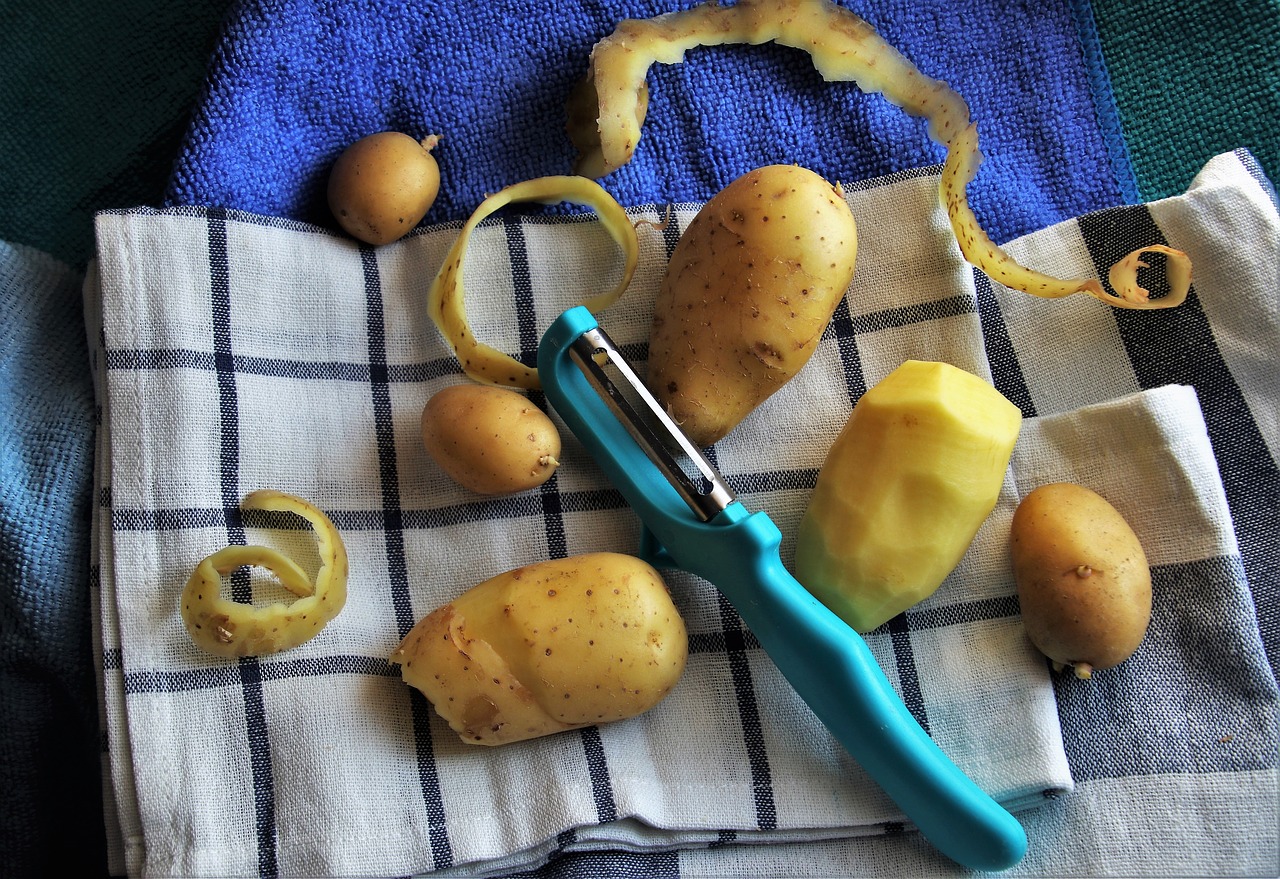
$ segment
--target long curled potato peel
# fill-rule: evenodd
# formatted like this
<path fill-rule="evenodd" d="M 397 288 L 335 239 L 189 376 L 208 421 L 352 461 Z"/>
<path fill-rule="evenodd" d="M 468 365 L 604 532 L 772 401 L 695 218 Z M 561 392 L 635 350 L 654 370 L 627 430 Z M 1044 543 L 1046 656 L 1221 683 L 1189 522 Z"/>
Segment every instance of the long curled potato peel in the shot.
<path fill-rule="evenodd" d="M 270 654 L 297 647 L 316 635 L 343 607 L 347 598 L 348 560 L 340 535 L 330 519 L 306 500 L 274 490 L 260 490 L 247 495 L 242 504 L 243 508 L 294 513 L 308 521 L 314 528 L 321 562 L 314 584 L 298 564 L 272 547 L 230 545 L 203 559 L 196 567 L 183 590 L 180 604 L 182 618 L 193 641 L 205 651 L 228 658 Z M 269 571 L 298 599 L 288 605 L 281 603 L 259 606 L 239 603 L 222 597 L 223 577 L 243 566 L 261 567 Z"/>
<path fill-rule="evenodd" d="M 429 316 L 456 353 L 463 370 L 469 377 L 486 384 L 534 390 L 541 388 L 537 370 L 476 339 L 466 315 L 463 265 L 471 233 L 483 220 L 504 206 L 515 202 L 537 202 L 547 204 L 568 202 L 588 207 L 595 211 L 604 229 L 623 251 L 624 265 L 621 280 L 610 290 L 587 299 L 582 304 L 594 313 L 614 302 L 627 288 L 638 264 L 639 246 L 634 225 L 618 202 L 596 182 L 581 176 L 551 175 L 513 184 L 485 198 L 467 221 L 448 253 L 429 290 L 428 307 Z"/>
<path fill-rule="evenodd" d="M 964 259 L 1003 285 L 1038 297 L 1057 298 L 1082 291 L 1116 307 L 1143 309 L 1169 308 L 1184 301 L 1190 285 L 1190 260 L 1178 250 L 1178 270 L 1169 274 L 1169 294 L 1153 300 L 1134 282 L 1117 288 L 1118 295 L 1108 294 L 1096 278 L 1060 279 L 1021 265 L 988 238 L 968 204 L 967 189 L 983 159 L 965 100 L 945 83 L 926 76 L 858 15 L 827 0 L 740 0 L 729 7 L 710 0 L 696 7 L 643 19 L 624 20 L 592 49 L 587 75 L 567 101 L 569 136 L 579 150 L 578 173 L 599 178 L 628 163 L 638 143 L 649 97 L 644 78 L 652 63 L 680 64 L 687 49 L 708 45 L 776 43 L 808 52 L 824 81 L 852 81 L 865 93 L 879 93 L 909 114 L 927 119 L 930 138 L 947 149 L 939 192 Z"/>

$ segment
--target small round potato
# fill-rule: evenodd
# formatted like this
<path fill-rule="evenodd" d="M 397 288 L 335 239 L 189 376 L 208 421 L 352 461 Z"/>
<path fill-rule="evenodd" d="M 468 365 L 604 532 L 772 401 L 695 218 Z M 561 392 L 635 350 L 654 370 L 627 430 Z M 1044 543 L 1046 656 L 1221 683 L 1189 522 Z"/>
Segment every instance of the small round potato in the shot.
<path fill-rule="evenodd" d="M 419 223 L 436 199 L 440 185 L 439 167 L 431 152 L 439 138 L 433 134 L 420 142 L 403 133 L 387 131 L 366 136 L 348 147 L 335 162 L 329 176 L 327 194 L 330 209 L 342 228 L 355 238 L 373 245 L 387 244 L 403 237 Z"/>
<path fill-rule="evenodd" d="M 1032 643 L 1053 662 L 1056 669 L 1072 665 L 1078 678 L 1088 679 L 1094 670 L 1115 667 L 1133 654 L 1143 640 L 1151 617 L 1152 593 L 1149 563 L 1134 531 L 1114 507 L 1094 491 L 1072 483 L 1054 483 L 1038 487 L 1021 500 L 1011 524 L 1011 556 L 1024 623 Z"/>
<path fill-rule="evenodd" d="M 423 440 L 426 450 L 448 476 L 460 485 L 480 494 L 491 495 L 509 494 L 537 487 L 547 481 L 558 467 L 561 444 L 559 433 L 551 419 L 525 396 L 513 390 L 476 384 L 462 384 L 448 387 L 433 395 L 424 408 L 421 423 Z"/>

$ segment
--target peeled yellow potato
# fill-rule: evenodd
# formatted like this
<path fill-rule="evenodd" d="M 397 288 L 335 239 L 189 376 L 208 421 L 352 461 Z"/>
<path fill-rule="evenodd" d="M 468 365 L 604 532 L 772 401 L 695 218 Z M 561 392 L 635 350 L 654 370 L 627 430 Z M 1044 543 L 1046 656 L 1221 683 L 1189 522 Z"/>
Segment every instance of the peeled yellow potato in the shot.
<path fill-rule="evenodd" d="M 947 363 L 906 361 L 861 397 L 825 459 L 797 534 L 796 578 L 856 631 L 868 632 L 932 594 L 957 565 L 997 501 L 1021 423 L 1021 412 L 986 381 Z"/>
<path fill-rule="evenodd" d="M 491 578 L 423 618 L 408 634 L 389 659 L 400 666 L 404 681 L 422 692 L 465 743 L 497 745 L 636 716 L 660 702 L 680 680 L 687 657 L 687 631 L 659 573 L 641 559 L 616 553 L 591 553 L 522 567 Z"/>
<path fill-rule="evenodd" d="M 561 444 L 559 432 L 552 420 L 523 394 L 508 389 L 476 384 L 462 384 L 448 387 L 434 394 L 425 406 L 421 418 L 422 437 L 426 450 L 446 474 L 457 483 L 480 494 L 493 495 L 508 494 L 535 488 L 548 480 L 558 467 Z"/>
<path fill-rule="evenodd" d="M 1106 499 L 1086 487 L 1070 483 L 1053 483 L 1036 488 L 1022 499 L 1011 522 L 1011 556 L 1024 623 L 1032 643 L 1059 668 L 1070 665 L 1078 678 L 1088 679 L 1094 670 L 1112 668 L 1134 654 L 1144 638 L 1151 617 L 1152 590 L 1149 566 L 1143 547 L 1127 521 Z"/>
<path fill-rule="evenodd" d="M 771 165 L 743 174 L 705 204 L 681 236 L 669 262 L 655 304 L 649 346 L 647 385 L 692 441 L 705 448 L 721 438 L 800 371 L 812 355 L 852 279 L 857 251 L 857 226 L 840 189 L 808 169 L 793 165 Z"/>

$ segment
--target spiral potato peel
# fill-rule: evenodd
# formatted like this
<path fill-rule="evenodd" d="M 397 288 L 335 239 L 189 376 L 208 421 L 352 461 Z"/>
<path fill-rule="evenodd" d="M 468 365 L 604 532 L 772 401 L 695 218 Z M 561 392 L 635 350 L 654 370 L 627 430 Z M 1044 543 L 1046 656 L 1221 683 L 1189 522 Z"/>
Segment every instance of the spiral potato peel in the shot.
<path fill-rule="evenodd" d="M 258 490 L 247 495 L 242 504 L 242 508 L 294 513 L 311 523 L 315 533 L 321 563 L 314 583 L 297 563 L 273 548 L 261 546 L 230 545 L 208 556 L 197 565 L 183 591 L 180 603 L 181 615 L 192 640 L 206 652 L 230 658 L 271 654 L 297 647 L 313 637 L 342 610 L 347 597 L 348 557 L 340 536 L 331 519 L 306 500 L 274 490 Z M 261 567 L 269 571 L 298 599 L 288 604 L 278 602 L 263 606 L 239 603 L 222 597 L 223 577 L 243 566 Z"/>
<path fill-rule="evenodd" d="M 552 175 L 516 183 L 486 197 L 468 219 L 448 253 L 430 288 L 428 295 L 428 314 L 455 352 L 464 372 L 473 379 L 485 384 L 534 390 L 541 388 L 536 368 L 522 363 L 510 355 L 477 340 L 467 318 L 463 269 L 471 234 L 484 219 L 508 204 L 522 202 L 556 203 L 567 202 L 589 207 L 596 213 L 604 229 L 622 250 L 624 261 L 622 277 L 612 289 L 587 299 L 582 304 L 594 313 L 606 308 L 625 291 L 638 265 L 639 247 L 634 225 L 619 203 L 595 181 L 582 176 Z"/>

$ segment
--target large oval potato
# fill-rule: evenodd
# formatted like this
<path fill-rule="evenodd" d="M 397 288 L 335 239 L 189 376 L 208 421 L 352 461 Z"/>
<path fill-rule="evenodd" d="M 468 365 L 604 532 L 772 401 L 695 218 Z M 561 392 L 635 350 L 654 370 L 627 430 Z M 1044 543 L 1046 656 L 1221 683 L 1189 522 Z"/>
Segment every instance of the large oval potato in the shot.
<path fill-rule="evenodd" d="M 509 494 L 534 488 L 546 482 L 556 470 L 561 449 L 560 435 L 553 421 L 525 396 L 513 390 L 475 384 L 463 384 L 446 387 L 432 396 L 424 408 L 421 420 L 423 442 L 428 453 L 448 476 L 460 485 L 480 494 L 491 495 Z"/>
<path fill-rule="evenodd" d="M 1123 516 L 1106 500 L 1088 488 L 1070 483 L 1053 483 L 1036 488 L 1021 500 L 1011 523 L 1011 552 L 1015 579 L 1025 626 L 1032 643 L 1058 667 L 1073 666 L 1077 678 L 1088 679 L 1094 670 L 1114 667 L 1136 652 L 1149 626 L 1152 604 L 1152 586 L 1147 558 L 1138 538 Z"/>
<path fill-rule="evenodd" d="M 487 580 L 420 620 L 391 656 L 391 661 L 400 665 L 404 681 L 420 690 L 466 743 L 497 745 L 635 716 L 658 704 L 678 682 L 687 660 L 687 631 L 658 571 L 638 558 L 606 551 L 524 566 Z"/>
<path fill-rule="evenodd" d="M 720 439 L 801 370 L 811 356 L 853 277 L 857 246 L 856 223 L 841 191 L 811 171 L 794 165 L 771 165 L 748 172 L 728 185 L 700 210 L 675 247 L 657 297 L 649 343 L 647 384 L 693 442 L 705 447 Z"/>

